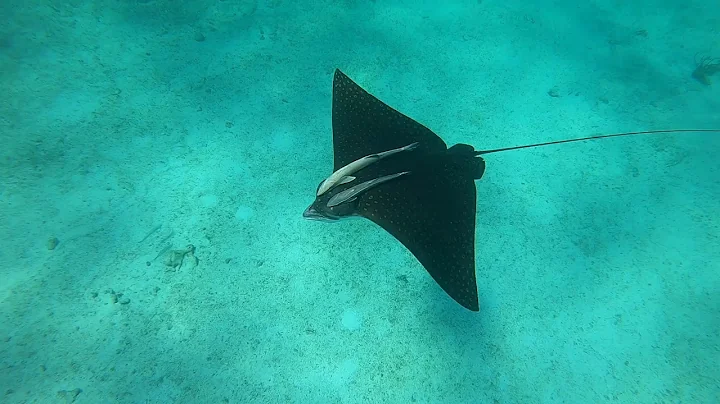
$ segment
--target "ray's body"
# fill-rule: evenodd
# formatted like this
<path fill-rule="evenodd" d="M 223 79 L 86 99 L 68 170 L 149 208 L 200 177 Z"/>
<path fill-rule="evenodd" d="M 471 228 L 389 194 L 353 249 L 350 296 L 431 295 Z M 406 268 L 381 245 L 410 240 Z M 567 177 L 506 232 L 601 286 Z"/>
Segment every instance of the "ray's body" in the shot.
<path fill-rule="evenodd" d="M 475 271 L 475 250 L 476 180 L 482 179 L 486 163 L 480 155 L 527 148 L 613 137 L 680 132 L 720 132 L 716 129 L 648 131 L 595 136 L 479 151 L 466 144 L 458 144 L 449 148 L 441 138 L 424 126 L 390 107 L 363 89 L 342 72 L 336 69 L 333 82 L 332 117 L 334 158 L 334 174 L 319 184 L 315 202 L 303 213 L 305 218 L 333 221 L 352 216 L 359 216 L 369 219 L 391 234 L 409 250 L 450 297 L 469 310 L 478 311 L 479 307 Z M 353 176 L 344 175 L 345 170 Z"/>

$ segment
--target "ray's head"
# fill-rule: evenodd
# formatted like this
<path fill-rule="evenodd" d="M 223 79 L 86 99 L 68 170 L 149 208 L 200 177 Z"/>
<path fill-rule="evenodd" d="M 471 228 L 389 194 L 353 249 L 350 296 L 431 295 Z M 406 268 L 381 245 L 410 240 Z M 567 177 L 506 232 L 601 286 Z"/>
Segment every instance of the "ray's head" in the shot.
<path fill-rule="evenodd" d="M 313 203 L 304 211 L 303 216 L 305 219 L 329 222 L 336 222 L 344 218 L 356 216 L 358 200 L 356 199 L 344 202 L 336 206 L 330 207 L 329 208 L 328 203 L 333 196 L 339 192 L 335 189 L 316 197 Z"/>

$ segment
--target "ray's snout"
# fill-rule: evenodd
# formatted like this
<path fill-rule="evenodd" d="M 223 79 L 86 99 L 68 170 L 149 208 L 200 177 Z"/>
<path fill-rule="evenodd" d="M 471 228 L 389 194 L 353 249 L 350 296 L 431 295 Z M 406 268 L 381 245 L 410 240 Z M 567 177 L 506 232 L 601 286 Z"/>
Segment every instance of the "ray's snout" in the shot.
<path fill-rule="evenodd" d="M 303 213 L 303 217 L 307 219 L 311 219 L 316 217 L 319 215 L 318 214 L 312 206 L 309 206 Z"/>
<path fill-rule="evenodd" d="M 326 222 L 335 222 L 340 218 L 329 212 L 325 212 L 316 208 L 316 204 L 314 204 L 309 206 L 303 213 L 303 218 L 311 220 L 314 220 Z"/>
<path fill-rule="evenodd" d="M 320 212 L 317 211 L 313 205 L 310 205 L 303 213 L 303 218 L 311 220 L 315 220 L 328 221 L 329 218 L 328 218 Z"/>

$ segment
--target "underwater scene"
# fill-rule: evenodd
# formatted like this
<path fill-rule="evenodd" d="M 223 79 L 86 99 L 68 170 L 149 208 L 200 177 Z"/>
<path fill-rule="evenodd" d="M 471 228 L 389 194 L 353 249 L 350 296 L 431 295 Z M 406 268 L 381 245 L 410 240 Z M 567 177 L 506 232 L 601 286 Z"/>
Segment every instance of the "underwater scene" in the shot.
<path fill-rule="evenodd" d="M 720 403 L 720 3 L 706 0 L 573 1 L 423 0 L 3 0 L 0 4 L 0 237 L 0 403 L 154 403 L 451 404 Z"/>

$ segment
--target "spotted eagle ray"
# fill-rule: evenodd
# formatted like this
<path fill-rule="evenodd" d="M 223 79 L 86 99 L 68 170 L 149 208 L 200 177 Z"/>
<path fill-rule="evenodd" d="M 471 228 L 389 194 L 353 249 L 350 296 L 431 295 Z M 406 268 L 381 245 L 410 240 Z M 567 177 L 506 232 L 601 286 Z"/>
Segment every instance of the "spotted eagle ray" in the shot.
<path fill-rule="evenodd" d="M 479 151 L 466 144 L 457 144 L 449 148 L 443 140 L 428 128 L 390 107 L 363 89 L 340 70 L 334 72 L 332 100 L 332 122 L 334 157 L 334 173 L 319 184 L 315 200 L 302 214 L 307 219 L 333 221 L 355 216 L 367 218 L 381 227 L 403 244 L 417 259 L 441 288 L 460 305 L 472 311 L 479 311 L 475 266 L 476 181 L 481 179 L 485 171 L 485 161 L 480 155 L 565 143 L 624 136 L 684 132 L 720 132 L 720 129 L 679 129 L 632 132 L 593 136 Z"/>

